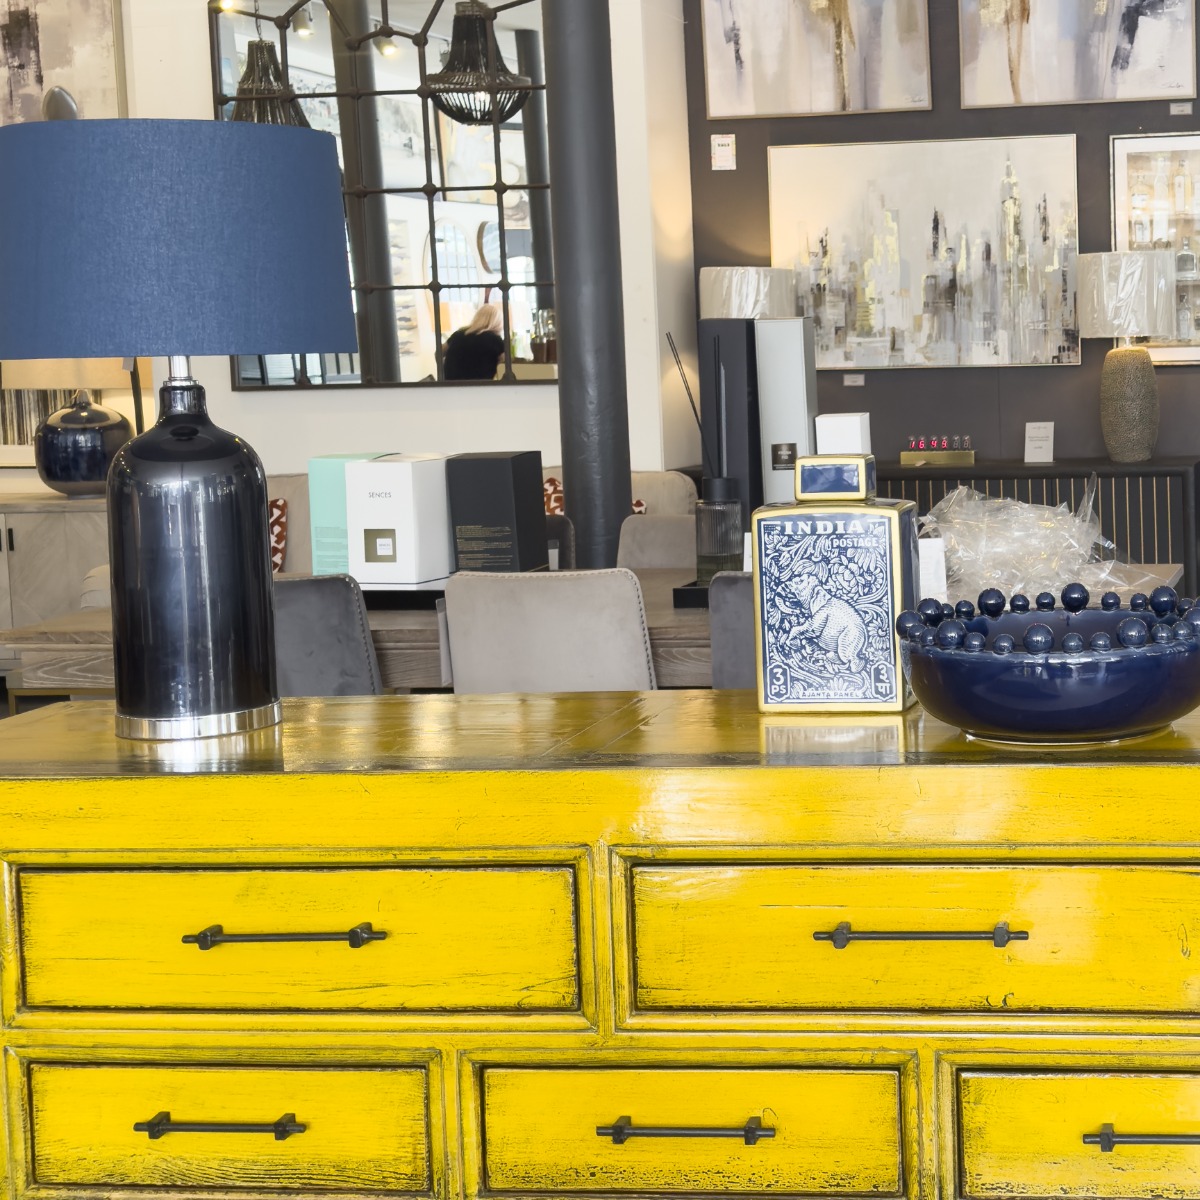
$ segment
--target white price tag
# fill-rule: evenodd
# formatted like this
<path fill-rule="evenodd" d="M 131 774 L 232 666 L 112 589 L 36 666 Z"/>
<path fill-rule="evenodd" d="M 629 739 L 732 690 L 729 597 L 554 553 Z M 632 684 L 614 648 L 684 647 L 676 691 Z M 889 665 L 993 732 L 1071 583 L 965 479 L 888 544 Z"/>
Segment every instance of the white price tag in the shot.
<path fill-rule="evenodd" d="M 713 134 L 711 138 L 711 170 L 716 171 L 736 171 L 736 135 L 730 134 Z"/>
<path fill-rule="evenodd" d="M 1054 422 L 1026 422 L 1025 463 L 1052 463 L 1054 459 Z"/>

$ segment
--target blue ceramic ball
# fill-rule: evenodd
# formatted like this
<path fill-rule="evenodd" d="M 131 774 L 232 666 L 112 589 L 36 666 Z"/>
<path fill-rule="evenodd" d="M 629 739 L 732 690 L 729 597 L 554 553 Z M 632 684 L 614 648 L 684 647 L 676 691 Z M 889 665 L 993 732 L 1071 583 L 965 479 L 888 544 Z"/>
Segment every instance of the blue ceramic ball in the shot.
<path fill-rule="evenodd" d="M 1033 623 L 1027 627 L 1024 633 L 1023 640 L 1024 649 L 1030 653 L 1044 653 L 1053 649 L 1054 641 L 1053 631 L 1046 625 L 1039 623 Z"/>
<path fill-rule="evenodd" d="M 1195 600 L 1190 597 L 1184 597 L 1179 600 L 1176 609 L 1177 613 L 1181 616 L 1188 612 L 1195 604 Z"/>
<path fill-rule="evenodd" d="M 918 613 L 926 625 L 934 626 L 939 625 L 943 618 L 941 603 L 934 598 L 925 598 L 920 601 L 917 608 Z"/>
<path fill-rule="evenodd" d="M 1074 582 L 1069 584 L 1062 590 L 1061 597 L 1062 606 L 1068 611 L 1072 613 L 1080 611 L 1086 608 L 1090 599 L 1090 595 L 1087 589 L 1080 583 Z"/>
<path fill-rule="evenodd" d="M 953 619 L 955 615 L 954 606 L 946 602 L 941 605 L 943 619 Z"/>
<path fill-rule="evenodd" d="M 937 644 L 944 649 L 956 649 L 961 646 L 966 635 L 967 631 L 962 621 L 956 619 L 952 619 L 943 622 L 936 630 Z"/>
<path fill-rule="evenodd" d="M 1117 629 L 1117 637 L 1123 647 L 1134 648 L 1145 645 L 1149 639 L 1149 631 L 1145 622 L 1138 617 L 1130 617 L 1121 621 Z"/>
<path fill-rule="evenodd" d="M 923 622 L 919 614 L 911 610 L 906 610 L 898 616 L 896 623 L 896 630 L 903 638 L 908 638 L 915 629 L 923 628 Z"/>
<path fill-rule="evenodd" d="M 1159 644 L 1169 642 L 1173 639 L 1173 626 L 1166 623 L 1159 622 L 1150 627 L 1150 636 L 1152 641 Z"/>
<path fill-rule="evenodd" d="M 1196 635 L 1196 630 L 1188 621 L 1180 621 L 1173 627 L 1173 633 L 1176 640 L 1188 640 L 1193 639 Z"/>
<path fill-rule="evenodd" d="M 934 648 L 937 644 L 937 635 L 935 630 L 927 627 L 920 635 L 920 645 L 925 648 Z"/>
<path fill-rule="evenodd" d="M 1062 650 L 1068 654 L 1081 653 L 1084 649 L 1084 641 L 1080 634 L 1072 632 L 1065 635 L 1062 640 Z"/>
<path fill-rule="evenodd" d="M 954 610 L 954 615 L 958 620 L 965 621 L 972 619 L 975 615 L 975 609 L 973 604 L 968 601 L 964 600 L 956 603 Z"/>
<path fill-rule="evenodd" d="M 1161 618 L 1169 613 L 1173 612 L 1178 601 L 1178 595 L 1172 587 L 1161 586 L 1153 590 L 1149 598 L 1149 606 L 1153 612 Z"/>
<path fill-rule="evenodd" d="M 1134 593 L 1130 600 L 1130 610 L 1134 612 L 1143 612 L 1147 610 L 1149 605 L 1148 597 L 1143 593 Z"/>
<path fill-rule="evenodd" d="M 1106 652 L 1111 650 L 1112 645 L 1110 635 L 1106 633 L 1100 632 L 1092 635 L 1089 644 L 1091 650 L 1099 652 Z"/>
<path fill-rule="evenodd" d="M 1016 593 L 1011 598 L 1009 603 L 1010 611 L 1014 613 L 1027 613 L 1030 609 L 1030 601 L 1024 594 Z"/>
<path fill-rule="evenodd" d="M 981 652 L 985 647 L 986 639 L 983 634 L 976 632 L 972 632 L 967 634 L 964 640 L 963 647 L 965 651 L 973 653 Z"/>
<path fill-rule="evenodd" d="M 1056 602 L 1055 598 L 1052 593 L 1044 592 L 1037 595 L 1035 603 L 1038 611 L 1047 612 L 1054 610 Z"/>
<path fill-rule="evenodd" d="M 1121 608 L 1121 602 L 1118 594 L 1110 591 L 1103 594 L 1101 601 L 1101 608 L 1105 611 L 1115 611 Z"/>
<path fill-rule="evenodd" d="M 1004 595 L 999 589 L 989 588 L 980 593 L 978 600 L 978 608 L 981 613 L 992 619 L 998 618 L 1004 611 L 1006 600 Z"/>
<path fill-rule="evenodd" d="M 992 648 L 994 653 L 1002 655 L 1012 653 L 1015 648 L 1015 640 L 1011 635 L 1005 634 L 999 634 L 993 641 Z"/>

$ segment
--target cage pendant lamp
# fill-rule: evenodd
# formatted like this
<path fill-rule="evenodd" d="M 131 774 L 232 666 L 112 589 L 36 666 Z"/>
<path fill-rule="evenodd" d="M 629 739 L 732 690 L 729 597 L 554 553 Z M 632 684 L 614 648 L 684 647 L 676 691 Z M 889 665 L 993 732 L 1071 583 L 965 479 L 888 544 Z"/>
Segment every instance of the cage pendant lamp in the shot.
<path fill-rule="evenodd" d="M 281 69 L 274 42 L 263 39 L 248 42 L 245 69 L 237 87 L 232 120 L 236 122 L 311 127 L 294 94 L 284 87 Z"/>
<path fill-rule="evenodd" d="M 489 70 L 489 22 L 494 19 L 490 8 L 479 0 L 459 0 L 456 6 L 449 52 L 442 71 L 427 76 L 433 105 L 448 117 L 462 124 L 477 125 L 492 124 L 496 109 L 501 123 L 510 119 L 524 106 L 529 96 L 530 78 L 511 73 L 504 61 L 497 45 L 494 49 L 494 70 Z"/>

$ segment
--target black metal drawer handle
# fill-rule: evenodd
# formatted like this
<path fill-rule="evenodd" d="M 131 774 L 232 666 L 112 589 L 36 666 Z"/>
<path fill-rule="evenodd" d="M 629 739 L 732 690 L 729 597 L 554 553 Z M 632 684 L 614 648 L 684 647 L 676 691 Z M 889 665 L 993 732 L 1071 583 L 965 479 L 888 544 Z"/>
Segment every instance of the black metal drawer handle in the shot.
<path fill-rule="evenodd" d="M 611 1125 L 596 1127 L 597 1136 L 610 1137 L 614 1144 L 621 1145 L 633 1137 L 662 1138 L 741 1138 L 747 1146 L 755 1146 L 759 1140 L 775 1138 L 776 1130 L 770 1127 L 764 1127 L 759 1117 L 750 1117 L 742 1127 L 733 1128 L 711 1127 L 634 1126 L 629 1115 L 621 1116 Z"/>
<path fill-rule="evenodd" d="M 222 925 L 211 925 L 195 935 L 183 935 L 182 943 L 197 945 L 203 952 L 221 944 L 256 943 L 345 942 L 352 948 L 360 948 L 370 942 L 385 940 L 388 936 L 385 931 L 375 931 L 369 922 L 359 924 L 346 932 L 330 933 L 275 933 L 233 934 L 225 933 Z"/>
<path fill-rule="evenodd" d="M 1102 1152 L 1110 1153 L 1119 1145 L 1200 1145 L 1200 1134 L 1167 1135 L 1141 1134 L 1117 1134 L 1112 1124 L 1103 1124 L 1099 1134 L 1083 1134 L 1083 1143 L 1089 1145 L 1098 1145 Z"/>
<path fill-rule="evenodd" d="M 885 931 L 867 932 L 853 931 L 849 922 L 842 922 L 831 932 L 821 931 L 813 932 L 814 940 L 831 942 L 836 950 L 844 949 L 853 941 L 899 942 L 918 941 L 945 942 L 989 942 L 996 948 L 1005 948 L 1010 942 L 1030 940 L 1027 931 L 1011 931 L 1006 922 L 999 923 L 991 931 L 942 932 L 938 931 L 922 932 Z"/>
<path fill-rule="evenodd" d="M 272 1123 L 173 1122 L 169 1112 L 160 1112 L 148 1121 L 135 1123 L 134 1131 L 147 1133 L 150 1140 L 156 1140 L 168 1133 L 207 1133 L 272 1134 L 277 1141 L 286 1140 L 290 1135 L 306 1132 L 306 1125 L 296 1122 L 296 1113 L 287 1113 Z"/>

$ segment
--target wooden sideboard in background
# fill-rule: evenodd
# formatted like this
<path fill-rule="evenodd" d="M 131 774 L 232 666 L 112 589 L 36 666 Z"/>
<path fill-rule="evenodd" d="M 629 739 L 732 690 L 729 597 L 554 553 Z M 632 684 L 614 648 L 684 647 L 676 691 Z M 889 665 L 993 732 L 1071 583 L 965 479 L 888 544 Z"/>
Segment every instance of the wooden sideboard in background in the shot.
<path fill-rule="evenodd" d="M 0 495 L 0 630 L 24 626 L 79 609 L 83 581 L 87 572 L 108 562 L 107 506 L 103 496 L 71 498 L 49 493 Z"/>

